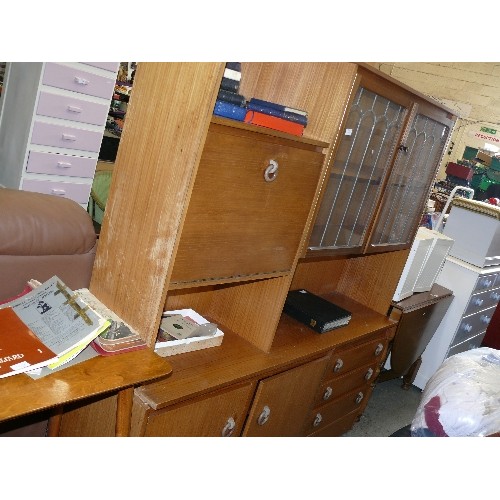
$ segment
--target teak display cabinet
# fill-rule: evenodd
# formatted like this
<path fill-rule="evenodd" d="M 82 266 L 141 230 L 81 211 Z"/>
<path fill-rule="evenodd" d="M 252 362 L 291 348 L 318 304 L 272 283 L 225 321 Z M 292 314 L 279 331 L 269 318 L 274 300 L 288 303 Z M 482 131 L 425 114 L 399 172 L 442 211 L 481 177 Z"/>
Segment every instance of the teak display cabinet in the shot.
<path fill-rule="evenodd" d="M 308 241 L 339 139 L 339 134 L 362 71 L 357 63 L 243 63 L 240 91 L 246 98 L 255 97 L 309 111 L 309 121 L 302 138 L 213 116 L 212 112 L 224 69 L 224 63 L 139 63 L 137 70 L 103 222 L 90 291 L 142 334 L 152 350 L 163 310 L 189 307 L 219 325 L 225 336 L 221 346 L 169 357 L 173 370 L 170 378 L 135 389 L 131 434 L 138 436 L 238 436 L 313 435 L 319 431 L 309 421 L 323 407 L 316 398 L 329 376 L 328 369 L 338 353 L 356 352 L 343 380 L 347 391 L 328 401 L 328 416 L 319 430 L 325 435 L 337 435 L 349 429 L 368 401 L 373 380 L 364 376 L 371 369 L 375 375 L 396 327 L 386 314 L 412 242 L 398 251 L 357 255 L 325 256 L 319 252 L 306 257 Z M 302 287 L 332 300 L 353 313 L 349 325 L 321 335 L 281 313 L 288 290 Z M 110 400 L 102 399 L 80 408 L 74 408 L 62 416 L 62 435 L 69 435 L 73 427 L 82 435 L 107 435 Z M 266 180 L 266 170 L 272 160 L 280 166 L 276 177 Z M 352 403 L 349 398 L 352 393 L 364 393 L 362 404 Z M 102 426 L 98 430 L 89 415 L 99 416 Z M 415 230 L 418 222 L 416 215 L 410 217 Z M 427 184 L 436 173 L 429 171 Z"/>

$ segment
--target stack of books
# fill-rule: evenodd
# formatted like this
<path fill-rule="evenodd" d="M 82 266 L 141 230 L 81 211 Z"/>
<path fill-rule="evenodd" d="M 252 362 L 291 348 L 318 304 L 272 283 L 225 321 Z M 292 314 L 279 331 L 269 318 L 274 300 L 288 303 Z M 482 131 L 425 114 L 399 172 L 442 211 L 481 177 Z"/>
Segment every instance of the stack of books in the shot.
<path fill-rule="evenodd" d="M 244 120 L 246 113 L 246 100 L 244 96 L 239 93 L 241 78 L 241 63 L 237 62 L 227 62 L 225 68 L 224 73 L 219 90 L 213 114 L 240 121 Z"/>
<path fill-rule="evenodd" d="M 280 104 L 255 98 L 251 98 L 247 105 L 247 110 L 244 120 L 246 122 L 299 136 L 302 136 L 308 121 L 308 116 L 306 111 L 290 107 Z"/>

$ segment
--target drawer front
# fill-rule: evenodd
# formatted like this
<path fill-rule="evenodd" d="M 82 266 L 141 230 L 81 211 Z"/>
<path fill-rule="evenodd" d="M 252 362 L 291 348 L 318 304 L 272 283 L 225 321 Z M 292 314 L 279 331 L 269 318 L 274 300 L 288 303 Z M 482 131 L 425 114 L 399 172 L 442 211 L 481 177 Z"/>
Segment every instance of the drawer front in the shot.
<path fill-rule="evenodd" d="M 110 99 L 114 90 L 115 79 L 101 76 L 92 73 L 55 63 L 46 63 L 42 81 L 43 84 L 92 96 Z"/>
<path fill-rule="evenodd" d="M 496 306 L 500 299 L 500 288 L 498 289 L 493 289 L 473 295 L 470 299 L 463 316 L 467 316 L 488 308 Z"/>
<path fill-rule="evenodd" d="M 494 288 L 500 285 L 500 273 L 491 273 L 493 274 L 483 275 L 479 276 L 474 289 L 472 293 L 480 292 Z"/>
<path fill-rule="evenodd" d="M 485 335 L 485 331 L 461 343 L 457 344 L 450 348 L 445 358 L 451 357 L 453 355 L 473 349 L 480 347 L 483 339 Z"/>
<path fill-rule="evenodd" d="M 351 430 L 356 421 L 357 417 L 363 412 L 355 411 L 329 424 L 322 426 L 314 432 L 308 435 L 308 437 L 339 437 Z"/>
<path fill-rule="evenodd" d="M 317 408 L 311 412 L 308 421 L 305 434 L 308 435 L 316 432 L 337 420 L 344 417 L 352 412 L 361 413 L 364 409 L 373 390 L 372 386 L 368 386 L 360 390 L 356 390 L 349 393 L 340 398 L 335 400 L 330 403 Z"/>
<path fill-rule="evenodd" d="M 62 148 L 75 149 L 93 152 L 99 152 L 102 139 L 102 132 L 91 131 L 65 126 L 39 122 L 35 122 L 32 133 L 31 143 L 40 145 L 53 146 Z"/>
<path fill-rule="evenodd" d="M 119 67 L 119 63 L 117 62 L 83 62 L 83 64 L 87 64 L 87 65 L 95 67 L 114 72 L 117 72 Z"/>
<path fill-rule="evenodd" d="M 97 159 L 67 155 L 52 153 L 47 153 L 30 151 L 26 167 L 26 171 L 32 173 L 37 173 L 68 176 L 75 176 L 89 178 L 93 178 L 95 169 L 97 163 Z"/>
<path fill-rule="evenodd" d="M 46 92 L 40 92 L 38 104 L 36 113 L 39 115 L 70 120 L 73 121 L 98 125 L 104 125 L 106 121 L 109 109 L 109 105 L 86 101 L 65 96 L 66 95 L 58 95 Z"/>
<path fill-rule="evenodd" d="M 217 279 L 235 276 L 289 271 L 294 260 L 315 192 L 324 157 L 321 152 L 293 145 L 291 141 L 252 132 L 242 136 L 231 127 L 216 124 L 212 124 L 205 144 L 181 237 L 172 276 L 174 282 L 194 281 L 200 279 Z M 272 159 L 278 164 L 278 172 L 272 181 L 265 181 L 265 171 Z"/>
<path fill-rule="evenodd" d="M 476 335 L 481 332 L 485 332 L 491 319 L 496 307 L 492 307 L 492 308 L 481 311 L 473 315 L 468 316 L 462 319 L 457 329 L 452 345 L 455 345 L 464 341 Z"/>
<path fill-rule="evenodd" d="M 22 189 L 26 191 L 31 191 L 59 196 L 71 199 L 80 204 L 88 203 L 91 186 L 90 184 L 84 184 L 64 182 L 57 182 L 41 180 L 27 179 L 23 180 Z"/>
<path fill-rule="evenodd" d="M 379 363 L 373 361 L 373 363 L 352 371 L 342 376 L 336 377 L 330 380 L 325 380 L 321 385 L 315 400 L 314 406 L 318 406 L 323 404 L 357 388 L 363 389 L 368 384 L 374 381 L 380 370 Z"/>
<path fill-rule="evenodd" d="M 364 365 L 373 363 L 380 364 L 384 358 L 387 348 L 388 341 L 384 338 L 379 338 L 364 344 L 358 345 L 349 349 L 333 352 L 329 365 L 325 374 L 325 379 L 335 376 L 343 374 Z"/>

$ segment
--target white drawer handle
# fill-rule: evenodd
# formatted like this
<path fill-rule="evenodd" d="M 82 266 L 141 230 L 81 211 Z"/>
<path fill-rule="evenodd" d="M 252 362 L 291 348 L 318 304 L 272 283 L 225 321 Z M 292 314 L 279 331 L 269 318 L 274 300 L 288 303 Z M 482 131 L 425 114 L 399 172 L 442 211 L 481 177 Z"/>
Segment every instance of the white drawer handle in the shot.
<path fill-rule="evenodd" d="M 76 136 L 69 134 L 62 133 L 62 139 L 66 141 L 76 141 Z"/>
<path fill-rule="evenodd" d="M 489 324 L 491 318 L 489 316 L 485 315 L 481 315 L 480 318 L 481 322 L 485 324 Z"/>
<path fill-rule="evenodd" d="M 76 106 L 68 105 L 67 108 L 67 110 L 73 113 L 81 113 L 83 109 Z"/>
<path fill-rule="evenodd" d="M 61 189 L 57 189 L 53 188 L 55 189 L 51 189 L 51 194 L 59 196 L 65 196 L 66 194 L 65 190 Z"/>
<path fill-rule="evenodd" d="M 266 405 L 263 409 L 257 420 L 258 425 L 264 425 L 268 420 L 271 412 L 270 408 Z"/>
<path fill-rule="evenodd" d="M 461 325 L 461 327 L 463 331 L 470 332 L 472 329 L 472 325 L 465 323 Z"/>
<path fill-rule="evenodd" d="M 356 400 L 355 398 L 355 402 L 358 406 L 360 404 L 364 397 L 364 396 L 363 392 L 359 392 L 357 395 Z"/>
<path fill-rule="evenodd" d="M 57 167 L 60 168 L 70 168 L 72 164 L 67 162 L 57 162 Z"/>
<path fill-rule="evenodd" d="M 323 400 L 328 400 L 332 395 L 333 391 L 332 387 L 328 386 L 325 390 L 324 394 L 323 395 Z"/>
<path fill-rule="evenodd" d="M 378 356 L 383 351 L 384 347 L 384 345 L 380 343 L 379 344 L 378 343 L 374 352 L 375 356 Z"/>
<path fill-rule="evenodd" d="M 364 379 L 368 381 L 369 380 L 370 380 L 373 375 L 374 371 L 372 368 L 369 368 L 365 374 Z"/>
<path fill-rule="evenodd" d="M 223 428 L 221 433 L 222 437 L 230 437 L 233 433 L 236 426 L 236 424 L 234 418 L 230 417 L 229 417 L 224 427 Z"/>
<path fill-rule="evenodd" d="M 264 172 L 264 177 L 266 182 L 271 182 L 275 180 L 278 174 L 278 167 L 279 169 L 278 163 L 274 160 L 270 160 L 268 165 Z"/>
<path fill-rule="evenodd" d="M 83 78 L 76 76 L 75 76 L 74 80 L 77 84 L 84 85 L 88 85 L 90 83 L 89 80 L 87 80 Z"/>
<path fill-rule="evenodd" d="M 343 360 L 340 358 L 338 358 L 333 368 L 334 373 L 335 372 L 339 372 L 342 368 L 344 364 Z"/>
<path fill-rule="evenodd" d="M 313 426 L 316 427 L 322 422 L 322 417 L 321 413 L 317 413 L 315 417 L 313 422 Z"/>
<path fill-rule="evenodd" d="M 479 298 L 475 298 L 473 302 L 475 306 L 481 306 L 483 304 L 484 300 Z"/>
<path fill-rule="evenodd" d="M 489 287 L 492 283 L 492 281 L 487 279 L 486 279 L 482 281 L 481 285 L 485 288 Z"/>
<path fill-rule="evenodd" d="M 490 296 L 490 298 L 497 301 L 500 300 L 500 293 L 493 292 Z"/>

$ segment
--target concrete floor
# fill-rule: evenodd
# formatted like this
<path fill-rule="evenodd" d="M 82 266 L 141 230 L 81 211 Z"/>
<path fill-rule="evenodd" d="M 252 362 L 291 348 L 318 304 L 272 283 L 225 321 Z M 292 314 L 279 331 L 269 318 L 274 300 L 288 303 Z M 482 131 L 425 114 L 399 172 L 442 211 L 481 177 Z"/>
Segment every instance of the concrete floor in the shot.
<path fill-rule="evenodd" d="M 347 437 L 386 437 L 405 426 L 411 423 L 416 413 L 421 397 L 422 391 L 414 385 L 408 390 L 401 389 L 402 379 L 394 379 L 388 381 L 382 382 L 376 385 L 364 413 L 359 422 L 355 423 L 352 429 L 347 433 L 342 436 Z"/>

